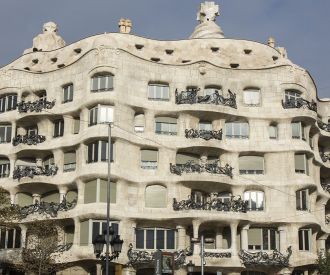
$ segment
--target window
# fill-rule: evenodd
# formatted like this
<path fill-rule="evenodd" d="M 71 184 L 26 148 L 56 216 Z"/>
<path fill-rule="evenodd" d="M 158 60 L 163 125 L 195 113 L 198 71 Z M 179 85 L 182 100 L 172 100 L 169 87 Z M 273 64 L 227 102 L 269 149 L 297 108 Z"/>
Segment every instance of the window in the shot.
<path fill-rule="evenodd" d="M 145 207 L 154 208 L 166 208 L 167 206 L 167 188 L 161 185 L 150 185 L 152 186 L 147 186 L 145 192 Z"/>
<path fill-rule="evenodd" d="M 145 124 L 145 118 L 144 114 L 137 114 L 136 116 L 135 114 L 134 121 L 134 130 L 136 133 L 140 133 L 144 132 Z"/>
<path fill-rule="evenodd" d="M 277 124 L 273 123 L 271 124 L 270 124 L 268 128 L 269 136 L 270 139 L 277 139 L 278 137 L 278 128 Z"/>
<path fill-rule="evenodd" d="M 63 172 L 65 172 L 74 171 L 76 168 L 76 153 L 77 152 L 74 151 L 70 152 L 64 153 L 64 161 Z"/>
<path fill-rule="evenodd" d="M 198 164 L 200 160 L 200 156 L 198 155 L 186 153 L 177 153 L 176 158 L 176 165 L 183 165 L 187 163 L 188 162 L 193 162 Z"/>
<path fill-rule="evenodd" d="M 0 98 L 0 113 L 7 112 L 5 111 L 15 110 L 17 106 L 17 95 L 15 94 L 8 94 L 10 95 L 6 95 Z"/>
<path fill-rule="evenodd" d="M 12 127 L 9 123 L 8 125 L 0 125 L 0 143 L 10 143 L 11 141 L 11 137 Z"/>
<path fill-rule="evenodd" d="M 264 193 L 260 191 L 248 191 L 244 193 L 244 200 L 247 201 L 248 201 L 248 210 L 251 211 L 263 211 L 264 209 Z"/>
<path fill-rule="evenodd" d="M 53 137 L 58 137 L 63 136 L 64 132 L 64 120 L 58 120 L 54 122 L 54 130 Z"/>
<path fill-rule="evenodd" d="M 176 246 L 175 241 L 176 237 L 175 234 L 176 234 L 175 230 L 171 229 L 155 228 L 138 228 L 135 230 L 136 240 L 136 249 L 149 249 L 153 250 L 157 249 L 170 250 L 175 249 Z"/>
<path fill-rule="evenodd" d="M 85 183 L 84 198 L 84 202 L 85 204 L 90 203 L 106 203 L 107 201 L 107 180 L 101 179 L 98 178 L 91 181 Z M 116 203 L 116 183 L 112 182 L 110 182 L 110 203 Z"/>
<path fill-rule="evenodd" d="M 274 250 L 279 248 L 279 238 L 278 231 L 275 229 L 261 228 L 250 228 L 248 231 L 248 249 L 251 250 Z"/>
<path fill-rule="evenodd" d="M 199 130 L 210 131 L 214 130 L 213 129 L 212 124 L 211 122 L 204 122 L 200 121 L 199 124 Z"/>
<path fill-rule="evenodd" d="M 33 201 L 33 199 L 31 195 L 26 193 L 16 193 L 15 198 L 15 204 L 20 205 L 18 206 L 22 207 L 28 206 L 34 204 Z"/>
<path fill-rule="evenodd" d="M 246 122 L 226 122 L 226 137 L 229 138 L 243 138 L 241 139 L 249 138 L 249 124 Z"/>
<path fill-rule="evenodd" d="M 206 202 L 207 198 L 207 194 L 205 192 L 196 190 L 193 190 L 191 193 L 191 197 L 192 201 L 198 204 L 204 204 Z"/>
<path fill-rule="evenodd" d="M 93 77 L 92 76 L 91 85 L 91 91 L 93 92 L 97 92 L 108 91 L 113 90 L 113 75 L 109 74 L 106 74 L 102 75 L 97 75 Z"/>
<path fill-rule="evenodd" d="M 148 87 L 148 99 L 151 100 L 168 101 L 169 99 L 169 87 L 168 85 L 154 84 L 149 84 Z"/>
<path fill-rule="evenodd" d="M 1 227 L 0 230 L 0 249 L 7 249 L 20 248 L 21 246 L 21 229 L 19 228 L 10 228 Z"/>
<path fill-rule="evenodd" d="M 285 101 L 287 102 L 291 101 L 295 101 L 301 97 L 301 93 L 295 90 L 286 90 L 285 93 Z"/>
<path fill-rule="evenodd" d="M 258 89 L 247 89 L 243 91 L 243 96 L 244 104 L 248 105 L 249 106 L 256 106 L 260 105 L 260 90 Z"/>
<path fill-rule="evenodd" d="M 38 135 L 38 130 L 37 126 L 31 126 L 33 127 L 29 127 L 28 126 L 27 131 L 28 136 L 34 136 Z"/>
<path fill-rule="evenodd" d="M 144 169 L 157 169 L 158 157 L 158 150 L 141 150 L 141 168 Z"/>
<path fill-rule="evenodd" d="M 91 143 L 87 145 L 87 163 L 89 163 L 101 161 L 107 161 L 109 152 L 108 143 L 107 141 L 101 141 L 96 141 Z M 110 151 L 111 149 L 111 156 L 110 160 L 112 161 L 114 160 L 113 155 L 114 157 L 114 147 L 112 142 L 111 146 Z"/>
<path fill-rule="evenodd" d="M 204 88 L 204 96 L 210 95 L 208 96 L 210 96 L 217 92 L 220 94 L 222 94 L 222 91 L 220 86 L 208 86 Z"/>
<path fill-rule="evenodd" d="M 264 158 L 260 156 L 242 156 L 240 157 L 239 158 L 239 170 L 240 174 L 264 174 Z"/>
<path fill-rule="evenodd" d="M 309 174 L 308 164 L 308 160 L 306 155 L 304 154 L 295 154 L 295 171 L 296 173 L 305 174 Z"/>
<path fill-rule="evenodd" d="M 60 202 L 60 194 L 56 191 L 51 191 L 53 192 L 48 192 L 42 195 L 41 200 L 41 201 L 51 203 L 56 203 Z"/>
<path fill-rule="evenodd" d="M 0 178 L 9 177 L 10 169 L 10 161 L 8 159 L 4 158 L 0 158 Z"/>
<path fill-rule="evenodd" d="M 73 123 L 73 134 L 78 134 L 80 129 L 80 119 L 78 118 L 74 118 Z"/>
<path fill-rule="evenodd" d="M 309 190 L 307 189 L 303 189 L 305 190 L 300 190 L 296 192 L 296 209 L 304 211 L 309 210 Z"/>
<path fill-rule="evenodd" d="M 311 229 L 299 229 L 298 233 L 299 243 L 299 250 L 306 251 L 310 251 L 311 247 Z"/>
<path fill-rule="evenodd" d="M 89 110 L 89 126 L 95 125 L 97 124 L 113 122 L 113 108 L 108 106 L 105 106 L 99 105 Z"/>
<path fill-rule="evenodd" d="M 106 229 L 106 220 L 90 220 L 92 219 L 81 222 L 80 227 L 80 245 L 83 246 L 91 245 L 96 236 L 100 234 L 103 234 Z M 115 235 L 119 234 L 119 223 L 111 220 L 110 225 L 114 230 Z"/>
<path fill-rule="evenodd" d="M 155 125 L 156 133 L 159 134 L 172 135 L 176 135 L 177 133 L 177 120 L 176 118 L 166 117 L 157 117 L 155 120 Z"/>
<path fill-rule="evenodd" d="M 39 98 L 39 100 L 46 100 L 47 98 L 47 94 L 46 90 L 38 90 L 40 91 L 36 91 L 35 93 Z"/>
<path fill-rule="evenodd" d="M 306 140 L 305 133 L 305 127 L 302 122 L 293 122 L 291 123 L 292 133 L 292 138 L 295 139 L 301 139 Z"/>
<path fill-rule="evenodd" d="M 51 155 L 47 157 L 43 160 L 43 164 L 44 168 L 48 169 L 50 166 L 54 165 L 54 159 L 52 155 Z"/>
<path fill-rule="evenodd" d="M 73 101 L 73 84 L 68 84 L 70 85 L 65 85 L 63 88 L 63 103 L 69 102 Z"/>

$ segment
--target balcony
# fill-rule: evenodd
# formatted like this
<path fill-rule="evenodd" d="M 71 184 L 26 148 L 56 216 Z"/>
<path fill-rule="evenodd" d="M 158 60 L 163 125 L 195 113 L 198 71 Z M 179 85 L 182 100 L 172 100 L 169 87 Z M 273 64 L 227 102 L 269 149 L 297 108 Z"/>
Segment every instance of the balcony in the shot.
<path fill-rule="evenodd" d="M 203 201 L 199 202 L 195 200 L 190 197 L 186 200 L 183 200 L 179 202 L 174 198 L 173 201 L 173 211 L 193 210 L 197 210 L 212 211 L 210 210 L 225 212 L 239 212 L 246 213 L 248 206 L 248 201 L 242 200 L 240 196 L 237 197 L 231 196 L 231 200 L 227 201 L 220 197 L 218 193 L 210 193 Z"/>
<path fill-rule="evenodd" d="M 222 140 L 222 129 L 218 130 L 219 131 L 207 130 L 188 129 L 186 129 L 185 132 L 185 137 L 190 139 L 197 138 L 201 138 L 208 141 L 208 140 L 213 139 Z"/>
<path fill-rule="evenodd" d="M 330 193 L 330 184 L 325 182 L 321 180 L 321 185 L 325 192 L 326 191 Z"/>
<path fill-rule="evenodd" d="M 232 257 L 232 253 L 230 249 L 220 249 L 222 250 L 216 249 L 205 249 L 204 253 L 204 257 L 207 258 L 230 258 Z"/>
<path fill-rule="evenodd" d="M 35 145 L 36 145 L 45 141 L 46 139 L 46 137 L 42 135 L 30 134 L 31 135 L 25 134 L 27 135 L 17 135 L 17 136 L 13 138 L 12 143 L 15 147 L 16 146 L 20 144 Z"/>
<path fill-rule="evenodd" d="M 175 94 L 175 103 L 179 105 L 180 104 L 210 104 L 228 106 L 237 109 L 236 98 L 236 94 L 232 93 L 229 89 L 228 92 L 228 96 L 226 99 L 224 96 L 220 95 L 218 91 L 216 90 L 213 94 L 202 96 L 198 96 L 197 94 L 200 89 L 194 88 L 186 90 L 179 93 L 176 89 Z"/>
<path fill-rule="evenodd" d="M 138 267 L 144 266 L 148 267 L 148 266 L 152 267 L 154 266 L 155 258 L 155 251 L 143 250 L 133 249 L 133 245 L 129 243 L 129 249 L 127 253 L 127 254 L 129 261 L 127 264 L 129 266 L 134 266 L 132 267 L 140 266 Z M 190 249 L 187 249 L 183 250 L 178 250 L 170 253 L 174 255 L 174 269 L 178 269 L 184 266 L 186 261 L 186 256 L 191 256 L 192 254 L 192 250 Z"/>
<path fill-rule="evenodd" d="M 35 176 L 40 176 L 38 175 L 47 176 L 53 176 L 57 174 L 58 168 L 56 165 L 50 165 L 46 167 L 38 166 L 16 166 L 13 172 L 13 179 L 17 179 L 19 180 L 24 177 L 27 177 L 32 178 Z"/>
<path fill-rule="evenodd" d="M 22 101 L 22 102 L 17 103 L 17 105 L 19 113 L 27 113 L 28 111 L 33 112 L 40 112 L 44 109 L 52 109 L 55 105 L 55 100 L 51 101 L 47 101 L 47 99 L 46 98 L 42 98 L 33 102 L 30 101 L 26 102 Z"/>
<path fill-rule="evenodd" d="M 330 215 L 328 214 L 329 215 L 325 215 L 325 224 L 328 225 L 330 224 Z"/>
<path fill-rule="evenodd" d="M 324 130 L 325 131 L 330 132 L 330 123 L 327 124 L 323 122 L 320 120 L 318 120 L 317 123 L 320 129 Z"/>
<path fill-rule="evenodd" d="M 323 162 L 325 162 L 330 161 L 330 153 L 328 153 L 328 154 L 321 151 L 319 152 L 320 154 L 320 156 Z"/>
<path fill-rule="evenodd" d="M 310 102 L 302 98 L 298 98 L 294 99 L 293 98 L 286 100 L 282 100 L 282 105 L 284 109 L 305 108 L 307 108 L 312 111 L 317 112 L 317 105 L 315 101 L 313 100 Z"/>
<path fill-rule="evenodd" d="M 224 167 L 218 166 L 219 160 L 217 160 L 212 163 L 202 163 L 200 164 L 196 163 L 192 160 L 190 161 L 189 161 L 184 164 L 174 164 L 170 163 L 170 172 L 177 175 L 181 176 L 184 173 L 200 173 L 205 172 L 213 174 L 223 174 L 228 176 L 232 178 L 233 177 L 233 173 L 232 172 L 233 168 L 228 164 L 227 163 Z"/>
<path fill-rule="evenodd" d="M 284 267 L 288 267 L 289 265 L 289 259 L 292 253 L 292 251 L 291 246 L 289 246 L 285 254 L 283 254 L 277 250 L 267 251 L 262 251 L 252 252 L 245 250 L 241 250 L 239 253 L 239 257 L 245 266 L 260 266 L 265 267 L 269 266 Z"/>

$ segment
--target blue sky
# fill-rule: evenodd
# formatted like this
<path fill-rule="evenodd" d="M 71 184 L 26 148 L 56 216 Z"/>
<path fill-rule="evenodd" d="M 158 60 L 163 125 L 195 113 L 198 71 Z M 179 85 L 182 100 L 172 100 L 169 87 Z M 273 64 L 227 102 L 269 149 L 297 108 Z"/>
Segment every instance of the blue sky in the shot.
<path fill-rule="evenodd" d="M 191 34 L 196 24 L 196 13 L 201 0 L 41 0 L 1 0 L 0 5 L 0 65 L 2 66 L 9 63 L 21 55 L 24 49 L 31 47 L 33 37 L 40 33 L 43 23 L 50 21 L 58 22 L 60 34 L 68 44 L 88 36 L 105 32 L 114 32 L 118 31 L 117 22 L 121 17 L 130 18 L 133 22 L 133 33 L 137 35 L 156 39 L 167 40 L 186 39 Z M 330 97 L 330 1 L 325 0 L 219 0 L 215 2 L 220 5 L 220 15 L 217 19 L 227 38 L 237 38 L 253 40 L 265 43 L 270 35 L 275 37 L 277 44 L 286 48 L 290 59 L 295 63 L 307 69 L 313 77 L 316 83 L 320 97 Z"/>

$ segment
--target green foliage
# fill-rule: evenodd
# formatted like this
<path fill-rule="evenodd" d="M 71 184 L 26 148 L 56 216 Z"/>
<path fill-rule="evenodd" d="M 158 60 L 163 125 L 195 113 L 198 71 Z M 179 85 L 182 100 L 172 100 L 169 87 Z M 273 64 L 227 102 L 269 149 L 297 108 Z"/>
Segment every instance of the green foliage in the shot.
<path fill-rule="evenodd" d="M 0 187 L 0 225 L 3 226 L 10 225 L 14 223 L 19 219 L 20 209 L 18 206 L 15 206 L 11 205 L 9 193 L 4 189 Z"/>
<path fill-rule="evenodd" d="M 323 252 L 321 252 L 318 254 L 318 258 L 316 262 L 316 263 L 318 266 L 319 271 L 321 275 L 326 275 L 330 274 L 330 253 L 327 251 Z"/>

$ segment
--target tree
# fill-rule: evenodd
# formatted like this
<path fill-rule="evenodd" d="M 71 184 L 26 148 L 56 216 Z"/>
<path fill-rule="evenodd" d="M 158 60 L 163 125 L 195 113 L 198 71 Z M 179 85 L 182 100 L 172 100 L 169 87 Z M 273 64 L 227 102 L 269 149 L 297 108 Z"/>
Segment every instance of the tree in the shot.
<path fill-rule="evenodd" d="M 11 204 L 9 192 L 4 189 L 0 186 L 0 226 L 9 226 L 14 224 L 18 222 L 20 212 L 18 207 Z"/>
<path fill-rule="evenodd" d="M 316 261 L 316 263 L 318 267 L 319 273 L 322 275 L 326 275 L 330 274 L 330 253 L 327 251 L 323 251 L 318 254 L 318 258 Z"/>

